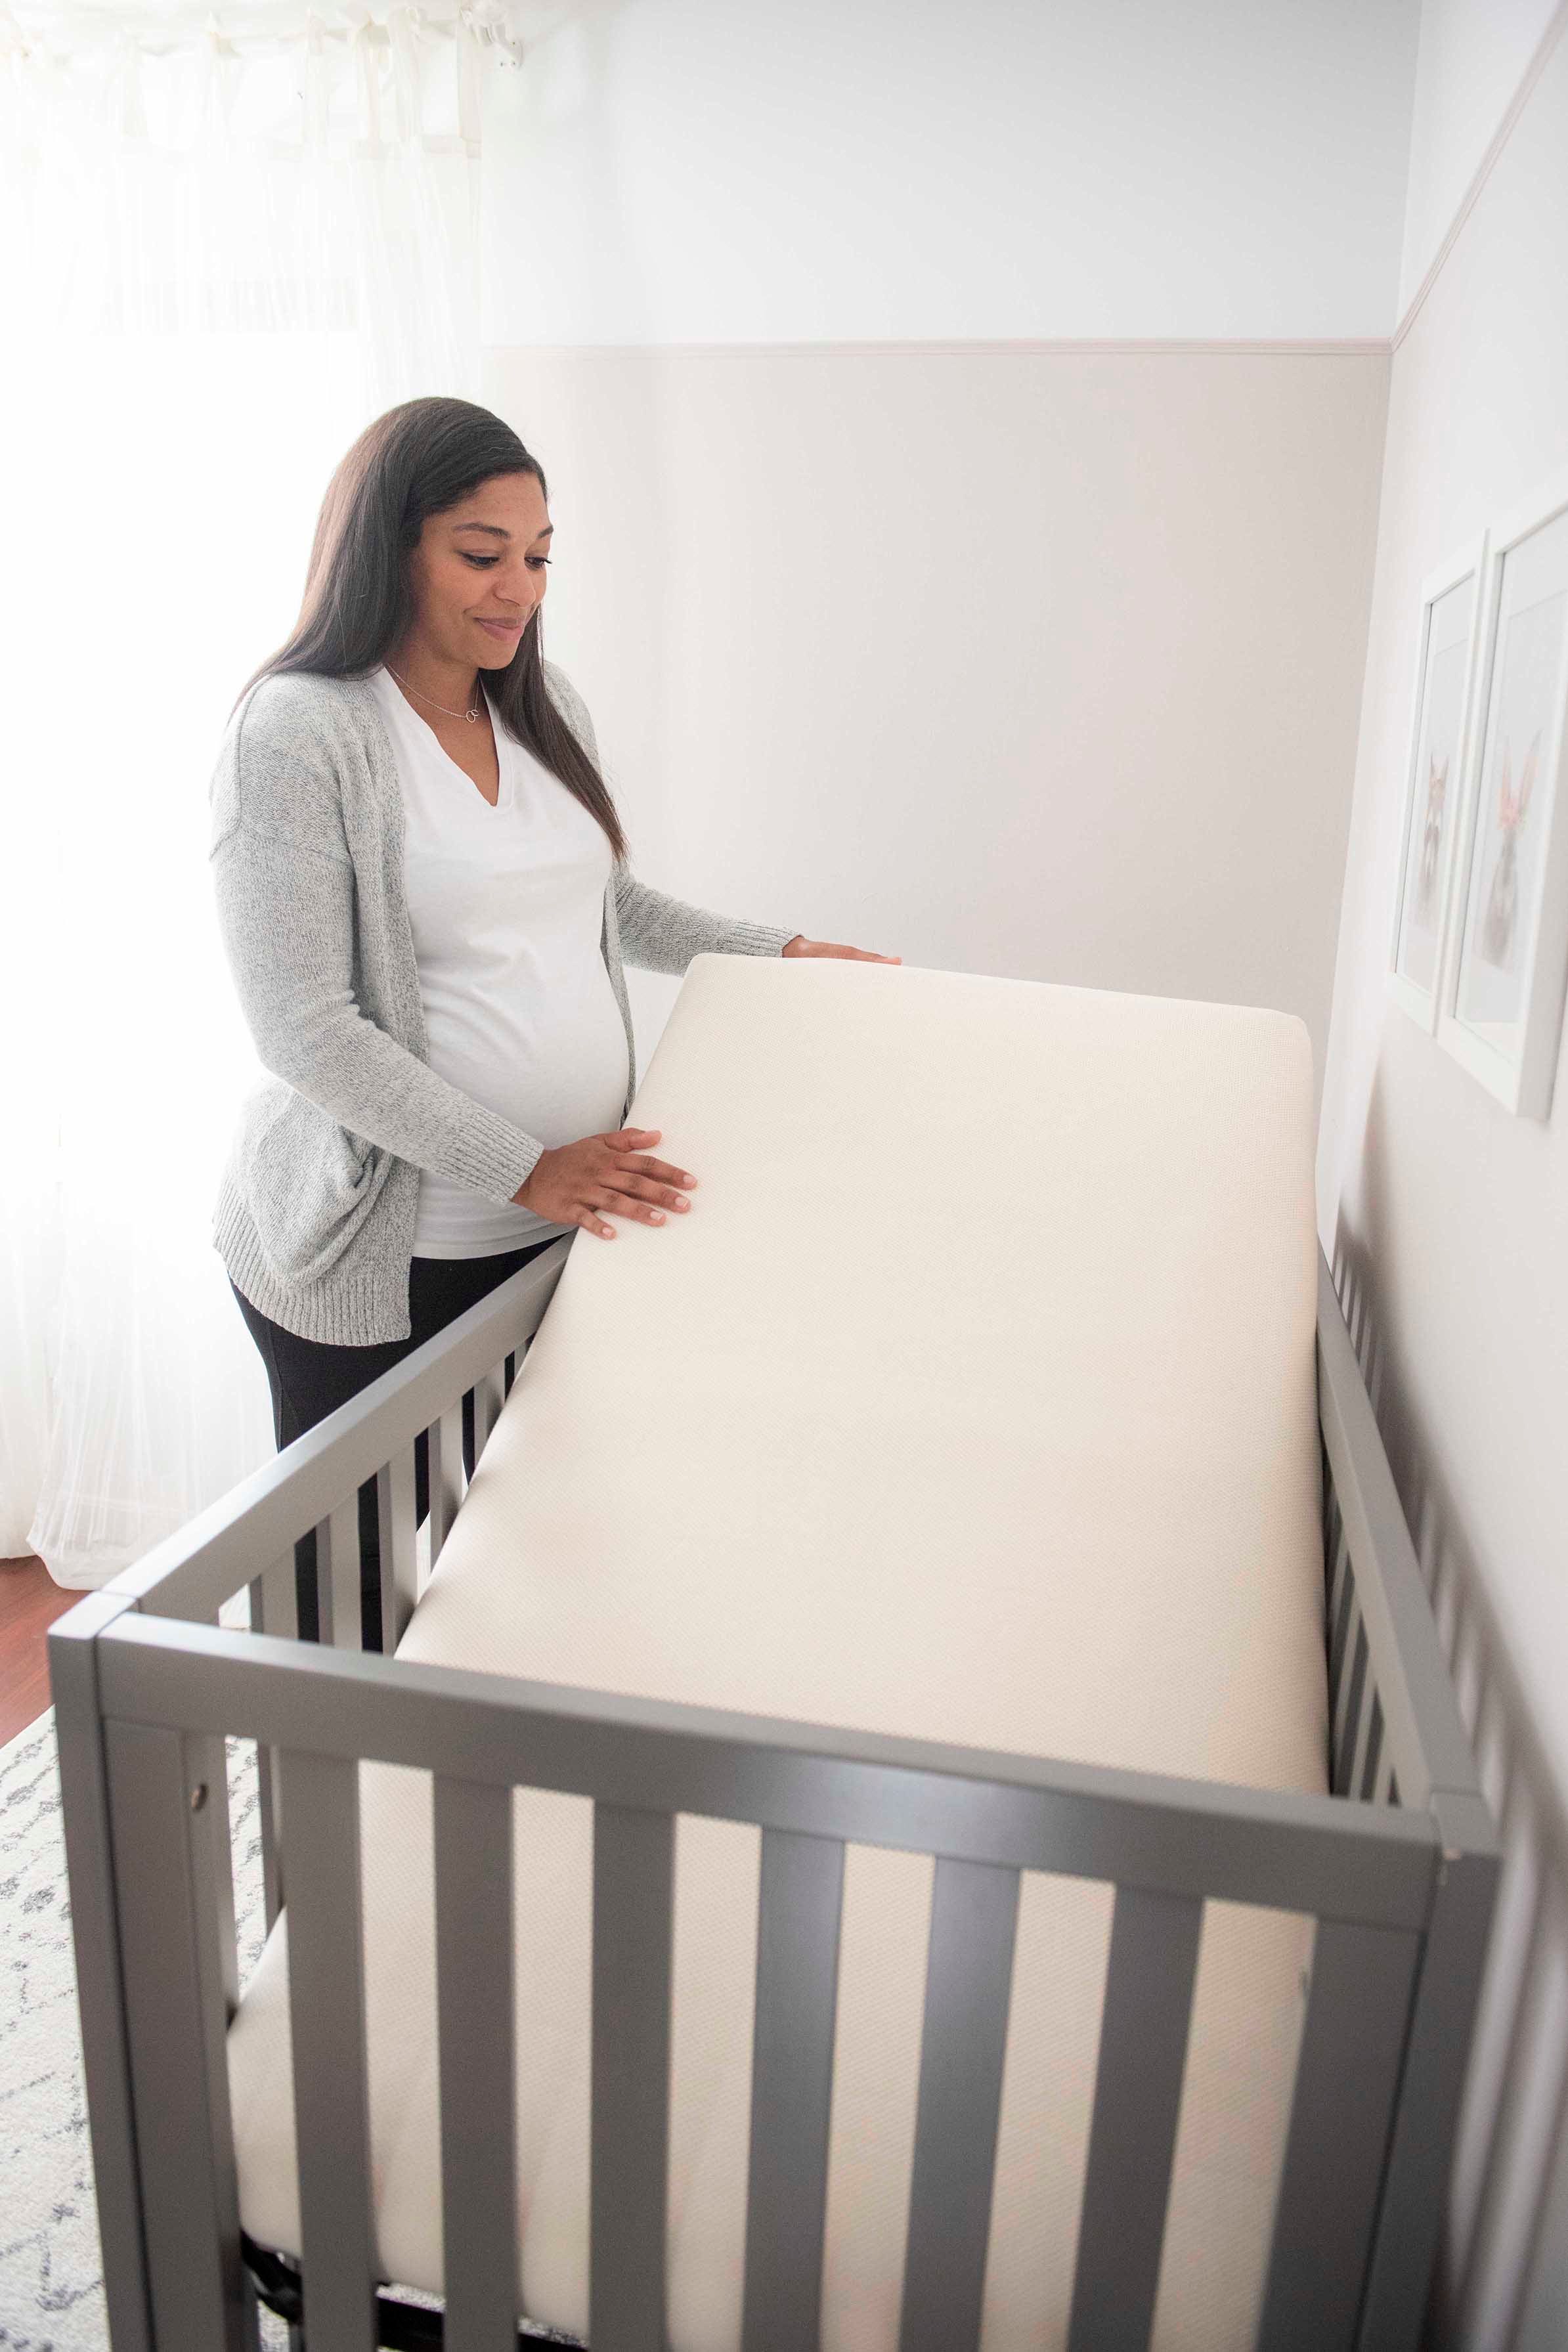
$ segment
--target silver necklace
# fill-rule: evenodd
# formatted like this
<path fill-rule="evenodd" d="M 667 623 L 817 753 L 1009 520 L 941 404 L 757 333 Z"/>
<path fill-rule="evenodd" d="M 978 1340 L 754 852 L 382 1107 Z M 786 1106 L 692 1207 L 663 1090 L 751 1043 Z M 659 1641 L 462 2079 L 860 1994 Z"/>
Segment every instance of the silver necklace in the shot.
<path fill-rule="evenodd" d="M 481 715 L 482 708 L 482 698 L 477 677 L 475 684 L 475 699 L 476 707 L 461 711 L 448 709 L 410 685 L 388 664 L 389 672 L 401 684 L 408 687 L 408 690 L 431 702 L 433 707 L 443 711 L 447 715 L 462 717 L 472 722 L 477 721 Z"/>

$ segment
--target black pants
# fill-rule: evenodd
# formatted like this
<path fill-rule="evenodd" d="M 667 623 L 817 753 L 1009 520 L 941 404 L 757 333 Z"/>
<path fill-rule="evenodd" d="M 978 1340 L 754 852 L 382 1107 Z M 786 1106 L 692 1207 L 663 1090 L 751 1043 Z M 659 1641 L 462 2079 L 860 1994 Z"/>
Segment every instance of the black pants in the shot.
<path fill-rule="evenodd" d="M 552 1244 L 552 1238 L 506 1253 L 460 1259 L 411 1259 L 409 1282 L 410 1335 L 405 1339 L 363 1346 L 337 1345 L 303 1339 L 268 1319 L 231 1283 L 235 1297 L 264 1363 L 271 1392 L 276 1444 L 280 1452 Z M 362 1638 L 365 1649 L 382 1649 L 379 1526 L 376 1483 L 371 1478 L 359 1488 Z M 299 1631 L 301 1638 L 319 1639 L 316 1537 L 312 1529 L 295 1547 Z M 415 1439 L 416 1528 L 428 1511 L 428 1444 L 423 1432 Z M 462 1444 L 466 1470 L 471 1476 L 476 1454 L 472 1400 L 465 1396 L 462 1412 Z"/>

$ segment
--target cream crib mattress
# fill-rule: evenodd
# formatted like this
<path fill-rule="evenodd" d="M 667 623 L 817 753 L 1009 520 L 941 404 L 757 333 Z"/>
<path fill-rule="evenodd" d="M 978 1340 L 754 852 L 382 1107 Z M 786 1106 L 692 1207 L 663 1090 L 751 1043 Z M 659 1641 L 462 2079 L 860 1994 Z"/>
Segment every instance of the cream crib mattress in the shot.
<path fill-rule="evenodd" d="M 691 962 L 629 1122 L 664 1130 L 658 1154 L 699 1174 L 690 1214 L 579 1237 L 398 1654 L 409 1658 L 834 1725 L 1279 1789 L 1322 1790 L 1326 1730 L 1314 1353 L 1316 1281 L 1311 1055 L 1303 1023 L 1278 1013 L 869 963 L 701 954 Z M 1206 1906 L 1154 2343 L 1218 2352 L 1252 2344 L 1302 2014 L 1311 1924 L 1295 1914 Z M 984 2352 L 1064 2344 L 1087 2146 L 1112 1890 L 1026 1873 L 1020 1902 L 984 2312 Z M 678 1822 L 668 2266 L 671 2352 L 736 2352 L 740 2325 L 760 1832 L 686 1816 Z M 823 2300 L 823 2352 L 892 2352 L 898 2331 L 932 1863 L 855 1846 L 847 1853 Z M 520 2311 L 577 2335 L 587 2333 L 590 1804 L 526 1790 L 514 1796 Z M 379 2248 L 388 2279 L 438 2293 L 442 2286 L 429 1780 L 404 1767 L 360 1768 L 370 2095 Z M 284 1909 L 229 2031 L 242 2222 L 259 2242 L 299 2252 Z"/>

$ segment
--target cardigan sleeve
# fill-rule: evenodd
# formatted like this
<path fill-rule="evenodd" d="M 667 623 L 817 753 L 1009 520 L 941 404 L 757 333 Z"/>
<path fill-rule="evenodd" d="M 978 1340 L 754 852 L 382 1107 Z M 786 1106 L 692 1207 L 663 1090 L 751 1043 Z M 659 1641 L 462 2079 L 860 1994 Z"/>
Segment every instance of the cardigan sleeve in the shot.
<path fill-rule="evenodd" d="M 616 918 L 623 961 L 637 967 L 671 975 L 682 974 L 694 956 L 704 951 L 779 956 L 796 930 L 720 915 L 659 891 L 637 878 L 626 858 L 616 860 L 614 874 Z M 545 663 L 545 678 L 553 698 L 596 768 L 599 761 L 592 719 L 581 697 L 555 664 Z"/>
<path fill-rule="evenodd" d="M 637 967 L 669 974 L 681 974 L 698 952 L 720 952 L 776 956 L 796 933 L 793 930 L 719 915 L 665 894 L 637 878 L 625 859 L 617 862 L 615 876 L 616 914 L 623 960 Z"/>

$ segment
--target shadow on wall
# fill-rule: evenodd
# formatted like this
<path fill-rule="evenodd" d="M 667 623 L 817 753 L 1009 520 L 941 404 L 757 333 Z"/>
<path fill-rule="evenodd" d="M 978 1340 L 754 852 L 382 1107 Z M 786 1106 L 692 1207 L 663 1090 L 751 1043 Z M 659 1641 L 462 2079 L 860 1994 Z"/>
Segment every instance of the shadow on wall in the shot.
<path fill-rule="evenodd" d="M 1377 1297 L 1377 1269 L 1391 1263 L 1385 1213 L 1384 1102 L 1381 1065 L 1374 1076 L 1363 1144 L 1363 1231 L 1354 1230 L 1342 1207 L 1335 1227 L 1331 1271 L 1391 1464 L 1486 1793 L 1503 1837 L 1504 1853 L 1494 1925 L 1458 2135 L 1447 2221 L 1423 2342 L 1423 2352 L 1554 2352 L 1568 2339 L 1568 1817 L 1476 1570 L 1472 1551 L 1436 1450 L 1410 1407 L 1394 1324 Z"/>

